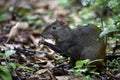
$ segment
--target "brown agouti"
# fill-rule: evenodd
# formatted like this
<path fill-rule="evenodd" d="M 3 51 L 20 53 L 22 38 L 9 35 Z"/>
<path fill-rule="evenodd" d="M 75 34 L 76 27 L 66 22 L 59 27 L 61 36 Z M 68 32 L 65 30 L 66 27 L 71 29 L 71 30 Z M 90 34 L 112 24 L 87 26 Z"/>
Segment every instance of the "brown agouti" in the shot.
<path fill-rule="evenodd" d="M 52 49 L 53 50 L 63 55 L 64 56 L 69 56 L 70 58 L 70 62 L 73 66 L 77 60 L 81 60 L 88 59 L 92 60 L 99 59 L 104 59 L 106 54 L 105 55 L 105 50 L 106 48 L 104 43 L 104 39 L 103 38 L 99 38 L 99 35 L 101 31 L 99 28 L 93 26 L 87 25 L 89 26 L 85 26 L 79 27 L 75 29 L 70 29 L 69 26 L 64 23 L 64 22 L 58 20 L 56 21 L 50 25 L 45 28 L 44 31 L 40 34 L 45 38 L 50 38 L 55 39 L 56 43 L 55 45 L 49 43 L 44 41 L 41 41 L 40 43 L 45 45 Z"/>

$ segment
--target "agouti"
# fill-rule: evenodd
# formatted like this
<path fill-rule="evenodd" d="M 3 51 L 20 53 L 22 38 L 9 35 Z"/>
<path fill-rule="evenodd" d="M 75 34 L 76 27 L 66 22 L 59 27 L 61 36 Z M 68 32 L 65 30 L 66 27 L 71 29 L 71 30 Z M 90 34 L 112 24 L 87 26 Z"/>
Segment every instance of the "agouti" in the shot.
<path fill-rule="evenodd" d="M 52 49 L 53 50 L 63 55 L 64 56 L 69 56 L 70 58 L 70 63 L 73 65 L 75 65 L 75 62 L 78 60 L 90 59 L 91 60 L 100 59 L 104 59 L 106 54 L 105 55 L 105 51 L 106 47 L 104 43 L 104 39 L 103 38 L 99 38 L 99 35 L 101 31 L 99 28 L 93 26 L 87 25 L 89 26 L 84 26 L 73 29 L 70 29 L 70 27 L 62 21 L 58 20 L 57 20 L 50 25 L 45 28 L 41 34 L 43 37 L 48 39 L 49 38 L 55 39 L 56 44 L 54 45 L 44 41 L 41 41 L 40 43 L 45 45 Z"/>

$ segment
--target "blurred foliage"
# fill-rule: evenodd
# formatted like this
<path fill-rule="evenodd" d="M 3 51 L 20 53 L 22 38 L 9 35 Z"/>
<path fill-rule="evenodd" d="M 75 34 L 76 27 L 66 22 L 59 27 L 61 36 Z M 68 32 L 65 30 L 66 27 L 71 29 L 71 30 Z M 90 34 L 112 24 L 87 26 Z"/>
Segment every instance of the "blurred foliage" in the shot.
<path fill-rule="evenodd" d="M 112 73 L 118 73 L 119 71 L 120 60 L 119 56 L 118 58 L 111 60 L 113 61 L 107 60 L 106 64 L 108 67 L 107 66 L 106 70 L 111 72 Z"/>
<path fill-rule="evenodd" d="M 71 2 L 70 0 L 59 0 L 58 5 L 62 6 L 63 8 L 68 7 L 70 6 Z"/>
<path fill-rule="evenodd" d="M 81 60 L 77 61 L 74 68 L 70 69 L 70 73 L 71 71 L 74 75 L 80 77 L 78 76 L 82 76 L 83 80 L 91 80 L 90 75 L 94 76 L 99 75 L 99 73 L 94 71 L 92 71 L 92 67 L 93 68 L 97 67 L 95 65 L 91 65 L 91 63 L 93 63 L 97 61 L 101 61 L 99 60 L 95 60 L 91 61 L 88 59 L 84 60 Z"/>
<path fill-rule="evenodd" d="M 78 3 L 79 2 L 79 6 L 83 5 L 81 6 L 83 7 L 78 7 L 81 9 L 77 12 L 79 13 L 72 13 L 68 15 L 68 19 L 74 19 L 74 17 L 80 18 L 79 19 L 79 20 L 75 22 L 76 21 L 72 21 L 75 23 L 71 23 L 76 25 L 87 24 L 92 24 L 97 25 L 97 26 L 102 28 L 104 30 L 108 30 L 106 31 L 108 32 L 103 31 L 106 33 L 111 32 L 112 29 L 113 31 L 113 28 L 115 32 L 116 30 L 119 31 L 116 29 L 120 29 L 120 8 L 119 4 L 120 6 L 120 1 L 118 0 L 80 0 L 80 2 L 77 0 L 68 1 L 70 0 L 64 0 L 66 1 L 62 1 L 60 2 L 64 2 L 64 6 L 63 4 L 60 6 L 64 7 L 67 5 L 65 4 L 70 5 L 72 5 L 70 6 L 74 5 L 73 1 L 74 2 Z M 101 35 L 105 36 L 103 34 L 103 33 Z M 109 30 L 110 30 L 111 31 L 107 31 Z"/>
<path fill-rule="evenodd" d="M 8 69 L 4 66 L 1 66 L 0 64 L 0 77 L 4 80 L 12 80 L 11 74 L 10 73 Z"/>
<path fill-rule="evenodd" d="M 92 24 L 96 25 L 102 29 L 103 31 L 102 33 L 101 31 L 100 37 L 101 37 L 105 36 L 105 40 L 107 39 L 112 41 L 115 42 L 118 38 L 120 41 L 120 9 L 119 11 L 120 7 L 120 1 L 118 0 L 80 0 L 82 5 L 83 5 L 82 9 L 79 12 L 79 14 L 77 14 L 77 18 L 78 17 L 82 20 L 78 20 L 80 21 L 76 23 L 80 25 L 83 24 Z M 109 37 L 113 37 L 111 38 L 107 38 L 108 36 L 109 34 Z M 70 17 L 74 18 L 73 17 L 73 16 L 70 15 Z M 75 0 L 76 2 L 78 1 L 76 0 Z M 112 46 L 111 44 L 110 46 Z M 115 38 L 117 39 L 114 39 Z"/>
<path fill-rule="evenodd" d="M 18 74 L 16 74 L 17 69 L 19 69 L 23 70 L 23 74 L 27 74 L 28 73 L 33 72 L 37 69 L 33 68 L 30 68 L 22 65 L 18 63 L 8 61 L 8 58 L 14 54 L 15 54 L 15 51 L 13 50 L 8 50 L 4 52 L 1 52 L 1 49 L 0 52 L 0 60 L 5 60 L 5 61 L 4 65 L 0 65 L 0 78 L 2 78 L 2 80 L 12 80 L 12 77 Z"/>
<path fill-rule="evenodd" d="M 55 58 L 55 61 L 58 63 L 63 63 L 64 62 L 64 58 L 62 56 L 58 56 L 60 57 Z"/>
<path fill-rule="evenodd" d="M 4 21 L 8 20 L 8 15 L 9 14 L 0 12 L 0 22 L 4 22 Z"/>

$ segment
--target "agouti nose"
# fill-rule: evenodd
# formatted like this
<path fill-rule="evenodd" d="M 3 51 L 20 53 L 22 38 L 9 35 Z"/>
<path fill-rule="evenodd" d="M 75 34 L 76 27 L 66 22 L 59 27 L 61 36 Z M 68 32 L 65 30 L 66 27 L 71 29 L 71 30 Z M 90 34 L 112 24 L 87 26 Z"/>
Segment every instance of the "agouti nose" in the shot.
<path fill-rule="evenodd" d="M 46 37 L 46 33 L 42 32 L 41 35 L 41 36 L 45 38 Z"/>
<path fill-rule="evenodd" d="M 43 37 L 43 33 L 41 33 L 42 38 Z"/>
<path fill-rule="evenodd" d="M 43 33 L 41 33 L 41 37 L 45 37 Z"/>

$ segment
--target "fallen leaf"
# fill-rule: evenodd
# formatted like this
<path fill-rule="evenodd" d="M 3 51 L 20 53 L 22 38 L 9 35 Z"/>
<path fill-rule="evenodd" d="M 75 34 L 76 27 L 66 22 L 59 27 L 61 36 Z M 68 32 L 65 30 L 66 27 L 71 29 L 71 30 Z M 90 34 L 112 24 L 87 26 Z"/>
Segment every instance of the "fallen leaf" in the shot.
<path fill-rule="evenodd" d="M 37 80 L 57 80 L 52 74 L 50 71 L 51 70 L 46 69 L 42 69 L 36 72 L 36 73 L 31 76 L 30 76 L 29 80 L 35 80 L 37 77 Z"/>
<path fill-rule="evenodd" d="M 29 27 L 28 23 L 24 22 L 20 22 L 16 23 L 16 25 L 12 27 L 8 35 L 8 38 L 6 42 L 7 44 L 9 41 L 9 40 L 17 38 L 19 39 L 18 30 L 19 29 L 27 29 Z"/>

